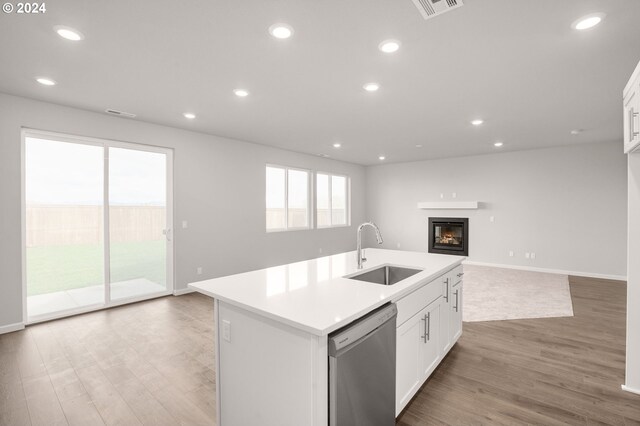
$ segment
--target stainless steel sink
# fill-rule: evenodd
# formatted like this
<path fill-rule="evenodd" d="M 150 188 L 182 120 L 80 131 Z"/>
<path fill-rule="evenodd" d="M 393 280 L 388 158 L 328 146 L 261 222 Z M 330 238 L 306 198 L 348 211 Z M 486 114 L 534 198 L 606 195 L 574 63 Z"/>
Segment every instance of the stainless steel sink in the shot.
<path fill-rule="evenodd" d="M 394 266 L 387 265 L 355 275 L 346 278 L 384 285 L 393 285 L 422 271 L 423 270 Z"/>

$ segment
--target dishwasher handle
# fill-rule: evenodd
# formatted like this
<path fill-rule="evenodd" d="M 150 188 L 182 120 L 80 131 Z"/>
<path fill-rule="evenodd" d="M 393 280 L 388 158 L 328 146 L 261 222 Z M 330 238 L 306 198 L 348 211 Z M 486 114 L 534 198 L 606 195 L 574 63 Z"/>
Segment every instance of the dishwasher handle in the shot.
<path fill-rule="evenodd" d="M 336 331 L 329 336 L 329 356 L 336 356 L 337 352 L 356 343 L 389 321 L 394 320 L 397 315 L 397 308 L 395 304 L 388 304 L 375 311 L 370 313 L 350 324 Z"/>

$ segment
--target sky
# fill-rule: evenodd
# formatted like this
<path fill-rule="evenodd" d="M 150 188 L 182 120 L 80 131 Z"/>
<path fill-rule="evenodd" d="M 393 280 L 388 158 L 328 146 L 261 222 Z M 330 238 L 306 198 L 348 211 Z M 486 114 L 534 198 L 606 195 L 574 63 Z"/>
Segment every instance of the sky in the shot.
<path fill-rule="evenodd" d="M 27 204 L 84 205 L 103 205 L 103 188 L 105 147 L 99 146 L 63 142 L 27 137 L 25 147 L 25 168 L 26 198 Z M 118 148 L 106 148 L 109 159 L 109 197 L 111 205 L 166 205 L 166 158 L 165 154 Z"/>

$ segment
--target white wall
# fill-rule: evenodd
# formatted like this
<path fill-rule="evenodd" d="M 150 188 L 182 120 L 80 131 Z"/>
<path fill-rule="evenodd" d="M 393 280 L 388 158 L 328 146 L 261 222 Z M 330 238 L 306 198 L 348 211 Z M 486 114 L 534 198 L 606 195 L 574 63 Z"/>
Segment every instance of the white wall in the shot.
<path fill-rule="evenodd" d="M 174 148 L 175 247 L 176 289 L 185 289 L 188 282 L 316 257 L 322 247 L 324 255 L 355 249 L 355 227 L 274 233 L 265 233 L 264 168 L 266 162 L 350 175 L 352 188 L 352 223 L 357 224 L 363 221 L 365 174 L 364 167 L 244 142 L 156 125 L 0 94 L 0 327 L 22 322 L 20 170 L 20 133 L 21 127 Z M 177 226 L 183 220 L 189 221 L 187 230 Z M 198 265 L 204 268 L 203 276 L 195 275 Z"/>
<path fill-rule="evenodd" d="M 630 390 L 640 393 L 640 270 L 640 152 L 628 154 L 628 169 L 629 173 L 628 180 L 629 223 L 628 236 L 628 271 L 627 294 L 627 341 L 626 364 L 626 387 Z"/>
<path fill-rule="evenodd" d="M 398 242 L 403 250 L 427 251 L 427 217 L 470 217 L 470 260 L 495 264 L 533 267 L 623 278 L 626 274 L 627 169 L 621 143 L 603 143 L 586 145 L 407 163 L 367 167 L 367 217 L 377 222 L 383 234 L 386 248 L 397 248 Z M 481 201 L 481 208 L 477 210 L 417 210 L 418 201 L 441 201 L 440 194 L 445 194 L 445 201 L 452 200 L 453 191 L 457 194 L 456 201 Z M 536 260 L 525 259 L 524 252 L 536 252 Z M 511 249 L 515 252 L 514 258 L 507 255 Z M 494 216 L 496 222 L 490 223 L 489 216 Z"/>

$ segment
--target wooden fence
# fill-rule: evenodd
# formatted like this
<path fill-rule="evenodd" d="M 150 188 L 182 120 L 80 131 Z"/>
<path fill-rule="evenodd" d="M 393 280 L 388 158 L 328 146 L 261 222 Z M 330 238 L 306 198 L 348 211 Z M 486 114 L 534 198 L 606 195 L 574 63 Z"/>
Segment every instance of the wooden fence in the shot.
<path fill-rule="evenodd" d="M 27 205 L 26 214 L 26 243 L 27 247 L 58 245 L 70 245 L 97 244 L 103 240 L 103 206 L 69 205 Z M 112 206 L 109 211 L 110 221 L 110 234 L 112 242 L 122 242 L 156 240 L 164 238 L 163 231 L 166 227 L 166 208 L 162 206 Z"/>

